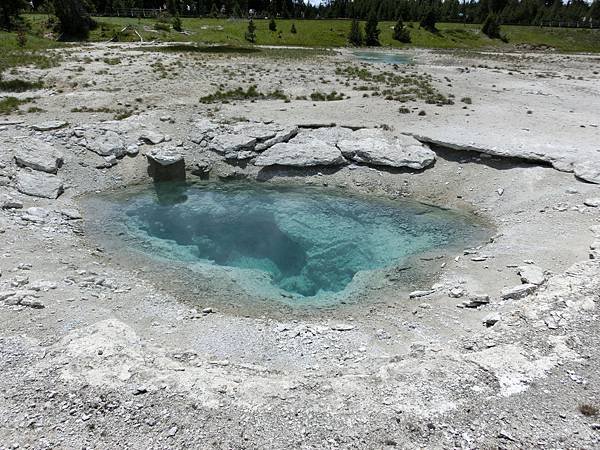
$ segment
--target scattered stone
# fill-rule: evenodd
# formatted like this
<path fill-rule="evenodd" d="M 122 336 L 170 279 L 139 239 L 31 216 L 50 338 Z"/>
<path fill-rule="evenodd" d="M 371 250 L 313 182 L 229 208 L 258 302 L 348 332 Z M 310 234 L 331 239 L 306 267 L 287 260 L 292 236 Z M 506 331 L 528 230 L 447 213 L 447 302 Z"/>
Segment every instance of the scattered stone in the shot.
<path fill-rule="evenodd" d="M 23 207 L 23 203 L 19 200 L 13 198 L 7 195 L 4 195 L 0 196 L 0 208 L 3 209 L 22 209 Z"/>
<path fill-rule="evenodd" d="M 501 318 L 499 313 L 495 312 L 494 312 L 485 316 L 482 320 L 483 324 L 487 327 L 490 327 L 494 325 L 498 322 L 499 322 Z"/>
<path fill-rule="evenodd" d="M 317 140 L 305 143 L 295 143 L 294 140 L 287 143 L 282 143 L 276 144 L 268 149 L 258 157 L 254 163 L 257 166 L 268 166 L 277 165 L 299 167 L 341 165 L 347 162 L 338 148 Z"/>
<path fill-rule="evenodd" d="M 176 434 L 178 430 L 178 428 L 177 426 L 173 426 L 168 430 L 167 435 L 169 437 L 174 437 Z"/>
<path fill-rule="evenodd" d="M 596 198 L 591 198 L 584 200 L 584 205 L 590 207 L 595 207 L 593 208 L 600 207 L 600 197 L 594 197 Z"/>
<path fill-rule="evenodd" d="M 96 153 L 101 156 L 108 156 L 112 155 L 118 158 L 124 156 L 126 152 L 126 148 L 120 136 L 116 132 L 108 130 L 103 132 L 99 132 L 92 130 L 88 130 L 84 134 L 87 149 Z"/>
<path fill-rule="evenodd" d="M 161 143 L 165 141 L 165 137 L 163 134 L 153 131 L 146 131 L 146 132 L 141 135 L 140 134 L 139 140 L 147 144 L 154 145 L 160 144 Z"/>
<path fill-rule="evenodd" d="M 462 297 L 465 293 L 464 289 L 463 289 L 459 287 L 454 287 L 448 292 L 448 296 L 452 298 L 458 298 Z"/>
<path fill-rule="evenodd" d="M 496 191 L 498 195 L 498 196 L 502 196 L 504 192 L 504 189 L 502 188 L 498 188 Z"/>
<path fill-rule="evenodd" d="M 470 308 L 477 308 L 484 305 L 489 304 L 490 300 L 490 299 L 489 295 L 485 294 L 475 294 L 470 296 L 468 300 L 463 301 L 462 305 L 465 307 Z"/>
<path fill-rule="evenodd" d="M 409 294 L 409 298 L 417 298 L 427 296 L 432 294 L 436 291 L 434 290 L 417 290 L 410 293 Z"/>
<path fill-rule="evenodd" d="M 533 265 L 525 265 L 518 268 L 517 272 L 520 276 L 523 283 L 529 284 L 540 285 L 544 283 L 546 279 L 543 269 L 537 266 Z"/>
<path fill-rule="evenodd" d="M 519 299 L 525 297 L 530 294 L 536 290 L 538 286 L 534 284 L 523 284 L 518 286 L 511 288 L 504 289 L 501 294 L 501 298 L 505 300 L 510 299 Z"/>
<path fill-rule="evenodd" d="M 68 125 L 69 124 L 65 121 L 57 120 L 49 120 L 51 121 L 42 122 L 35 124 L 31 125 L 31 129 L 38 131 L 49 131 L 59 129 L 64 127 Z"/>
<path fill-rule="evenodd" d="M 355 327 L 354 325 L 346 324 L 337 324 L 332 326 L 331 325 L 331 329 L 335 331 L 350 331 L 354 329 Z"/>
<path fill-rule="evenodd" d="M 78 210 L 74 209 L 63 209 L 59 211 L 61 215 L 62 215 L 68 220 L 75 220 L 82 219 L 82 215 L 81 214 Z"/>
<path fill-rule="evenodd" d="M 54 175 L 43 172 L 20 170 L 16 176 L 16 186 L 18 191 L 27 195 L 51 199 L 56 199 L 63 191 L 63 184 L 61 179 Z"/>
<path fill-rule="evenodd" d="M 137 144 L 131 144 L 127 146 L 126 150 L 126 154 L 129 156 L 136 156 L 139 152 L 139 148 Z"/>
<path fill-rule="evenodd" d="M 22 167 L 28 167 L 34 170 L 56 174 L 63 162 L 62 156 L 49 144 L 43 141 L 36 139 L 31 139 L 22 143 L 19 149 L 15 151 L 15 160 L 17 164 Z"/>

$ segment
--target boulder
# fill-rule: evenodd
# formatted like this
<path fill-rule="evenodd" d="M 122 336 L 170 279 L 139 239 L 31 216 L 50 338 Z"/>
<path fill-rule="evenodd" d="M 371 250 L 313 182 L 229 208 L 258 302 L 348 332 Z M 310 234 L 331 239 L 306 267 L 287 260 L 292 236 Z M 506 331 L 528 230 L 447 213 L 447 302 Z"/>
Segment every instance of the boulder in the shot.
<path fill-rule="evenodd" d="M 600 160 L 589 160 L 576 163 L 573 168 L 575 176 L 578 178 L 591 183 L 600 184 Z"/>
<path fill-rule="evenodd" d="M 240 123 L 233 126 L 233 133 L 252 138 L 262 142 L 275 137 L 279 130 L 280 132 L 281 127 L 274 124 L 270 124 L 251 122 L 246 122 L 244 123 Z"/>
<path fill-rule="evenodd" d="M 15 151 L 14 157 L 17 165 L 24 167 L 28 167 L 35 170 L 51 173 L 56 173 L 61 166 L 63 161 L 62 155 L 51 145 L 43 141 L 37 139 L 34 139 L 23 142 L 22 147 Z"/>
<path fill-rule="evenodd" d="M 178 152 L 173 148 L 162 148 L 158 149 L 151 150 L 147 155 L 147 157 L 162 166 L 166 166 L 174 164 L 184 160 L 183 155 Z"/>
<path fill-rule="evenodd" d="M 294 143 L 291 141 L 287 143 L 279 143 L 272 146 L 255 159 L 255 166 L 268 166 L 277 165 L 298 167 L 321 166 L 332 166 L 344 164 L 347 162 L 338 148 L 319 140 L 314 140 L 304 143 Z"/>
<path fill-rule="evenodd" d="M 344 156 L 357 162 L 380 166 L 399 167 L 408 167 L 414 169 L 422 169 L 432 164 L 435 159 L 435 153 L 412 137 L 404 135 L 396 138 L 386 137 L 381 130 L 373 129 L 366 129 L 353 132 L 349 139 L 341 140 L 338 145 Z"/>
<path fill-rule="evenodd" d="M 119 134 L 109 130 L 101 132 L 90 130 L 84 133 L 84 137 L 86 141 L 86 148 L 96 153 L 101 156 L 114 156 L 118 158 L 124 156 L 127 150 Z"/>
<path fill-rule="evenodd" d="M 31 125 L 31 129 L 38 131 L 49 131 L 62 128 L 68 125 L 68 123 L 64 121 L 60 120 L 52 120 L 43 122 Z"/>
<path fill-rule="evenodd" d="M 55 175 L 42 172 L 20 170 L 16 176 L 16 186 L 18 191 L 27 195 L 44 198 L 55 199 L 63 192 L 63 184 L 61 179 Z"/>
<path fill-rule="evenodd" d="M 518 268 L 517 272 L 520 276 L 523 283 L 530 284 L 539 285 L 543 284 L 546 279 L 543 269 L 537 266 L 533 265 L 525 265 Z"/>
<path fill-rule="evenodd" d="M 148 170 L 148 174 L 152 177 L 154 181 L 182 181 L 186 179 L 185 162 L 183 155 L 174 148 L 169 146 L 168 148 L 158 148 L 154 149 L 146 155 L 149 163 Z"/>

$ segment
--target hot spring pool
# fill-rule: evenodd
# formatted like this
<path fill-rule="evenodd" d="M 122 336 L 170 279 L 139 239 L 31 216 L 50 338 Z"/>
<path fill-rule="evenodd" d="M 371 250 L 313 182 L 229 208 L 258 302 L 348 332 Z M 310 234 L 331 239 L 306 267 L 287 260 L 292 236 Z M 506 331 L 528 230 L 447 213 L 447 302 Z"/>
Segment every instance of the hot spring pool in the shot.
<path fill-rule="evenodd" d="M 406 55 L 395 52 L 369 51 L 353 51 L 353 56 L 361 61 L 372 63 L 393 64 L 403 65 L 404 64 L 410 64 L 412 61 L 410 57 Z"/>
<path fill-rule="evenodd" d="M 151 257 L 205 271 L 225 269 L 239 278 L 253 281 L 247 284 L 261 289 L 263 296 L 293 298 L 301 300 L 327 297 L 351 288 L 357 274 L 366 275 L 380 269 L 405 263 L 410 257 L 441 248 L 462 248 L 480 241 L 485 233 L 481 226 L 465 213 L 443 209 L 412 201 L 374 199 L 323 188 L 309 187 L 284 187 L 253 183 L 223 183 L 189 184 L 164 183 L 143 188 L 133 188 L 117 193 L 91 197 L 85 200 L 94 228 L 103 232 L 97 238 L 116 251 L 124 245 Z"/>

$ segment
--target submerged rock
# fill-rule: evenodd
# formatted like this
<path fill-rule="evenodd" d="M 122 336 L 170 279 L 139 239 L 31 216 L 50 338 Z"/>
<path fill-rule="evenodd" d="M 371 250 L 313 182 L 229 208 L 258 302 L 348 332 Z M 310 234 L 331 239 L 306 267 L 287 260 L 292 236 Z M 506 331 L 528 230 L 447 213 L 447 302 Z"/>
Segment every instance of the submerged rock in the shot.
<path fill-rule="evenodd" d="M 26 171 L 22 170 L 17 173 L 16 178 L 16 187 L 19 192 L 32 196 L 52 199 L 56 199 L 63 191 L 63 184 L 61 179 L 55 175 L 36 171 Z"/>
<path fill-rule="evenodd" d="M 304 143 L 296 143 L 293 140 L 287 143 L 282 143 L 276 144 L 268 149 L 257 158 L 254 164 L 257 166 L 268 166 L 277 165 L 299 167 L 341 165 L 347 163 L 339 149 L 322 141 L 316 140 Z"/>
<path fill-rule="evenodd" d="M 61 166 L 63 161 L 62 155 L 51 145 L 43 141 L 37 139 L 33 139 L 23 143 L 21 148 L 16 151 L 14 157 L 17 165 L 24 167 L 28 167 L 34 170 L 52 173 L 56 173 Z"/>

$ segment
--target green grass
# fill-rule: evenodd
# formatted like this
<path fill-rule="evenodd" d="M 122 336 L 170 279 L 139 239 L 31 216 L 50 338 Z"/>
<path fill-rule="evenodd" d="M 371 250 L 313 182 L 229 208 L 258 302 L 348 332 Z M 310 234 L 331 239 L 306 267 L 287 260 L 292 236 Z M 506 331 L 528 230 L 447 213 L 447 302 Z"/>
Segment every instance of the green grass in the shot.
<path fill-rule="evenodd" d="M 215 102 L 225 103 L 236 100 L 256 100 L 279 99 L 287 101 L 288 97 L 280 90 L 276 90 L 265 94 L 258 91 L 256 86 L 250 86 L 245 91 L 240 87 L 226 91 L 218 90 L 214 93 L 200 98 L 200 103 L 217 103 Z"/>
<path fill-rule="evenodd" d="M 20 47 L 17 45 L 16 34 L 0 31 L 0 74 L 10 68 L 22 66 L 33 66 L 37 68 L 43 69 L 56 66 L 59 60 L 57 56 L 48 54 L 47 49 L 60 47 L 62 44 L 32 35 L 28 35 L 25 47 Z"/>
<path fill-rule="evenodd" d="M 39 89 L 43 88 L 43 83 L 40 81 L 31 82 L 26 80 L 19 79 L 5 80 L 0 79 L 0 92 L 24 92 L 28 90 Z"/>
<path fill-rule="evenodd" d="M 20 105 L 28 102 L 28 99 L 22 100 L 15 97 L 6 97 L 1 99 L 0 100 L 0 115 L 6 115 L 11 113 L 17 111 Z"/>
<path fill-rule="evenodd" d="M 534 46 L 548 46 L 564 52 L 600 52 L 600 30 L 528 27 L 524 26 L 503 26 L 502 31 L 508 38 L 508 43 L 490 39 L 480 32 L 481 24 L 438 24 L 438 33 L 431 33 L 419 28 L 418 23 L 407 23 L 412 39 L 412 44 L 403 44 L 392 39 L 393 22 L 379 22 L 381 33 L 380 39 L 383 46 L 398 47 L 452 48 L 475 49 L 510 49 L 522 44 Z M 235 20 L 203 18 L 182 18 L 183 29 L 191 34 L 183 34 L 173 31 L 155 30 L 156 19 L 138 19 L 118 17 L 98 17 L 99 26 L 90 34 L 90 41 L 107 41 L 115 36 L 122 41 L 139 41 L 139 37 L 132 30 L 120 31 L 127 26 L 134 28 L 146 41 L 195 42 L 251 47 L 244 37 L 247 26 L 246 19 Z M 257 37 L 256 44 L 263 45 L 277 45 L 330 48 L 347 46 L 347 36 L 350 25 L 350 20 L 277 20 L 277 32 L 271 32 L 268 28 L 268 20 L 255 19 Z M 46 31 L 45 26 L 48 15 L 26 15 L 34 31 L 41 33 Z M 292 22 L 296 26 L 297 34 L 291 33 Z"/>

